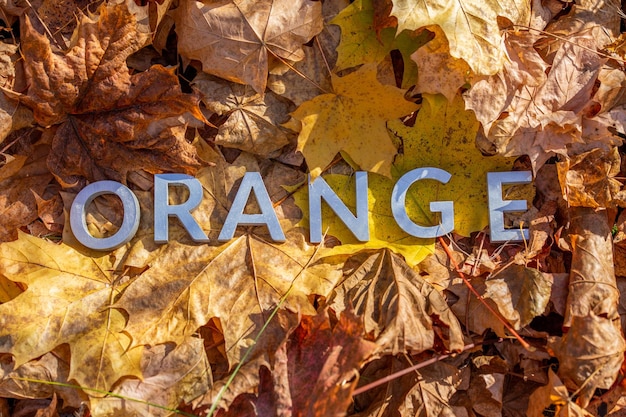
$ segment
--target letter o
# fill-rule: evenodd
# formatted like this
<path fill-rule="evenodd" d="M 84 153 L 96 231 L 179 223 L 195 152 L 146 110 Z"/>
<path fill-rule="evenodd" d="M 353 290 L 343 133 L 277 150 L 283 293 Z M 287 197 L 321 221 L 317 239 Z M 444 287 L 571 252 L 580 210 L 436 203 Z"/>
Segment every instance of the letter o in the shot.
<path fill-rule="evenodd" d="M 134 236 L 138 230 L 140 218 L 140 210 L 139 203 L 136 197 L 129 188 L 118 182 L 108 181 L 100 181 L 90 184 L 81 190 L 73 201 L 70 211 L 70 224 L 74 235 L 79 242 L 87 247 L 95 250 L 104 251 L 115 249 L 129 242 Z M 87 229 L 86 216 L 86 209 L 91 202 L 97 197 L 104 194 L 116 194 L 121 200 L 124 212 L 122 225 L 114 235 L 104 238 L 96 238 L 91 235 Z"/>

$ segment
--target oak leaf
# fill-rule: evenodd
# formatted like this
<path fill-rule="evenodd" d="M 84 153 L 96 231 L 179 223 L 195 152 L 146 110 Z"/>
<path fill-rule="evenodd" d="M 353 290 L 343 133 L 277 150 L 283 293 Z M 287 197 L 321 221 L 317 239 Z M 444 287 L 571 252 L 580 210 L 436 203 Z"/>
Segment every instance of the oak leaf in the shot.
<path fill-rule="evenodd" d="M 354 306 L 355 312 L 364 318 L 365 331 L 373 336 L 383 352 L 392 354 L 405 353 L 414 354 L 435 348 L 451 351 L 461 350 L 464 344 L 461 328 L 442 295 L 410 268 L 400 257 L 387 249 L 377 251 L 362 251 L 348 259 L 344 265 L 344 278 L 329 296 L 328 305 L 338 313 L 348 310 L 349 306 Z"/>
<path fill-rule="evenodd" d="M 333 77 L 333 93 L 320 95 L 302 105 L 291 115 L 303 124 L 298 139 L 298 150 L 303 153 L 312 176 L 317 178 L 339 151 L 347 153 L 357 166 L 364 170 L 390 176 L 391 162 L 397 151 L 387 133 L 386 122 L 417 110 L 418 106 L 404 99 L 402 91 L 395 87 L 381 84 L 377 81 L 375 64 L 368 64 L 351 74 L 341 77 Z"/>
<path fill-rule="evenodd" d="M 197 59 L 203 63 L 203 71 L 231 81 L 248 84 L 259 94 L 264 94 L 271 59 L 298 61 L 304 58 L 301 47 L 322 30 L 323 24 L 320 3 L 307 0 L 236 0 L 232 1 L 203 3 L 198 1 L 184 1 L 174 12 L 178 37 L 178 52 L 187 59 Z"/>
<path fill-rule="evenodd" d="M 506 57 L 501 45 L 502 39 L 497 21 L 497 17 L 502 17 L 517 25 L 527 25 L 530 17 L 530 1 L 517 2 L 512 0 L 492 0 L 485 2 L 480 2 L 464 0 L 445 0 L 433 2 L 422 2 L 415 0 L 394 0 L 391 15 L 398 19 L 398 34 L 405 29 L 413 30 L 432 25 L 439 25 L 450 42 L 450 53 L 453 57 L 465 59 L 475 73 L 489 75 L 498 72 L 506 62 Z"/>
<path fill-rule="evenodd" d="M 127 57 L 142 46 L 142 36 L 138 33 L 134 18 L 123 5 L 101 6 L 96 17 L 83 16 L 76 30 L 73 44 L 66 53 L 53 52 L 48 39 L 36 31 L 26 18 L 23 32 L 22 45 L 29 85 L 27 94 L 19 98 L 33 110 L 36 122 L 43 126 L 58 125 L 47 165 L 63 186 L 74 186 L 86 180 L 94 181 L 108 178 L 124 182 L 129 171 L 142 169 L 154 173 L 166 170 L 190 173 L 200 166 L 195 154 L 195 150 L 183 137 L 186 125 L 194 119 L 204 120 L 194 97 L 182 93 L 174 71 L 158 66 L 131 76 L 125 62 Z"/>
<path fill-rule="evenodd" d="M 140 378 L 139 360 L 142 348 L 130 349 L 131 338 L 123 332 L 126 320 L 121 312 L 111 307 L 121 289 L 116 281 L 121 277 L 117 274 L 109 256 L 87 256 L 63 244 L 59 245 L 21 233 L 18 240 L 0 245 L 0 273 L 13 281 L 26 283 L 28 289 L 16 298 L 0 306 L 0 352 L 13 354 L 17 367 L 52 350 L 63 343 L 69 344 L 71 351 L 70 372 L 68 378 L 87 388 L 107 391 L 122 376 L 135 376 Z"/>

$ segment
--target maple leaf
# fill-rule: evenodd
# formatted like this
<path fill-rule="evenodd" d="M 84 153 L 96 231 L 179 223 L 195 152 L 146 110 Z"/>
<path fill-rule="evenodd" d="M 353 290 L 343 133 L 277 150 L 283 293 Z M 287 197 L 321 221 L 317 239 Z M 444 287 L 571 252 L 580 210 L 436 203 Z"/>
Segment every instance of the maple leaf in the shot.
<path fill-rule="evenodd" d="M 98 17 L 83 16 L 77 28 L 72 47 L 66 53 L 52 52 L 49 40 L 34 29 L 26 18 L 22 45 L 29 85 L 27 94 L 21 97 L 22 101 L 33 109 L 35 121 L 43 126 L 58 125 L 47 165 L 62 185 L 73 186 L 86 180 L 93 181 L 109 178 L 124 182 L 129 171 L 143 169 L 149 172 L 176 171 L 191 172 L 200 165 L 193 148 L 183 137 L 185 126 L 192 120 L 191 115 L 199 120 L 204 120 L 193 96 L 182 94 L 174 71 L 158 66 L 131 76 L 125 62 L 127 57 L 142 45 L 142 36 L 138 34 L 134 18 L 123 4 L 115 6 L 101 5 Z"/>
<path fill-rule="evenodd" d="M 377 350 L 376 344 L 363 339 L 364 331 L 361 319 L 349 310 L 344 311 L 335 325 L 331 325 L 326 308 L 315 316 L 304 316 L 292 335 L 276 352 L 278 359 L 274 365 L 271 376 L 261 370 L 259 391 L 257 395 L 246 394 L 236 398 L 229 410 L 219 416 L 264 415 L 281 415 L 280 410 L 291 409 L 294 416 L 313 415 L 339 415 L 345 412 L 352 401 L 351 393 L 358 380 L 355 376 L 359 367 Z"/>
<path fill-rule="evenodd" d="M 30 154 L 23 155 L 17 154 L 9 157 L 7 163 L 0 168 L 0 241 L 16 240 L 17 236 L 17 229 L 34 221 L 38 218 L 37 202 L 35 195 L 42 195 L 47 186 L 51 183 L 53 177 L 43 164 L 50 148 L 44 143 L 37 143 L 30 152 Z"/>
<path fill-rule="evenodd" d="M 304 156 L 312 176 L 317 178 L 339 152 L 346 152 L 361 169 L 390 176 L 391 162 L 397 151 L 388 135 L 385 125 L 387 121 L 409 114 L 419 108 L 415 104 L 404 100 L 402 91 L 392 86 L 380 84 L 376 78 L 375 64 L 368 64 L 351 74 L 340 78 L 332 77 L 334 93 L 320 95 L 298 107 L 291 115 L 303 124 L 298 139 L 298 149 Z"/>
<path fill-rule="evenodd" d="M 354 398 L 356 408 L 365 410 L 361 415 L 388 417 L 399 415 L 432 416 L 458 415 L 450 404 L 453 396 L 464 380 L 464 372 L 462 364 L 467 355 L 460 355 L 455 358 L 439 362 L 402 376 L 386 385 L 382 389 L 366 392 Z M 371 363 L 362 371 L 361 382 L 378 380 L 396 372 L 403 370 L 414 364 L 420 357 L 408 357 L 408 361 L 402 358 L 389 355 Z"/>
<path fill-rule="evenodd" d="M 341 41 L 337 49 L 338 55 L 335 71 L 337 71 L 367 63 L 377 63 L 381 61 L 394 49 L 400 50 L 404 59 L 404 73 L 402 85 L 412 85 L 417 74 L 417 69 L 410 59 L 411 54 L 431 38 L 429 31 L 419 31 L 415 33 L 411 31 L 402 31 L 396 38 L 395 27 L 385 28 L 377 32 L 373 29 L 374 22 L 375 2 L 371 0 L 357 0 L 338 14 L 330 23 L 340 26 L 342 30 Z"/>
<path fill-rule="evenodd" d="M 485 157 L 474 147 L 474 138 L 478 125 L 472 113 L 465 110 L 462 98 L 458 95 L 450 104 L 440 96 L 427 95 L 413 127 L 408 127 L 398 121 L 389 122 L 389 129 L 398 137 L 402 139 L 404 152 L 394 163 L 394 178 L 398 178 L 403 174 L 416 167 L 435 167 L 448 171 L 452 176 L 449 182 L 444 185 L 434 181 L 415 186 L 414 191 L 409 190 L 406 198 L 414 201 L 412 210 L 407 204 L 407 211 L 417 224 L 432 225 L 437 224 L 428 213 L 427 205 L 428 201 L 454 201 L 455 219 L 455 232 L 467 237 L 471 232 L 481 230 L 488 224 L 488 214 L 486 172 L 509 171 L 514 161 L 499 156 Z"/>
<path fill-rule="evenodd" d="M 203 71 L 232 81 L 251 85 L 257 93 L 264 94 L 271 57 L 279 60 L 298 61 L 304 58 L 301 46 L 322 30 L 323 24 L 320 3 L 307 0 L 237 0 L 235 1 L 203 3 L 198 1 L 184 1 L 175 11 L 174 16 L 178 38 L 178 52 L 188 59 L 197 59 L 203 63 Z"/>
<path fill-rule="evenodd" d="M 439 25 L 450 42 L 450 53 L 453 57 L 464 59 L 476 74 L 490 75 L 499 71 L 507 60 L 501 45 L 502 40 L 497 21 L 497 17 L 504 17 L 514 24 L 521 25 L 527 25 L 530 17 L 530 1 L 517 2 L 512 0 L 492 0 L 485 2 L 479 2 L 464 0 L 444 0 L 436 2 L 422 2 L 414 0 L 394 0 L 391 15 L 398 19 L 398 33 L 405 29 L 412 30 L 431 25 Z"/>
<path fill-rule="evenodd" d="M 366 332 L 373 335 L 383 352 L 392 354 L 405 353 L 413 354 L 444 345 L 444 349 L 450 351 L 461 350 L 464 344 L 461 329 L 443 297 L 431 285 L 427 283 L 398 256 L 387 249 L 377 251 L 362 251 L 348 259 L 344 265 L 344 278 L 329 296 L 328 305 L 337 312 L 345 311 L 350 306 L 354 306 L 355 312 L 364 318 Z"/>
<path fill-rule="evenodd" d="M 112 395 L 102 398 L 92 398 L 90 410 L 92 414 L 100 416 L 121 416 L 148 415 L 158 417 L 164 417 L 172 415 L 171 410 L 177 408 L 181 402 L 189 403 L 207 390 L 211 382 L 211 371 L 201 338 L 189 337 L 180 345 L 173 347 L 164 344 L 145 349 L 143 355 L 141 363 L 143 380 L 127 378 L 116 385 Z"/>
<path fill-rule="evenodd" d="M 435 35 L 433 39 L 413 53 L 410 58 L 416 63 L 419 70 L 415 87 L 415 92 L 420 93 L 438 94 L 439 93 L 443 94 L 449 101 L 453 101 L 455 96 L 461 87 L 468 83 L 471 76 L 471 70 L 464 60 L 455 58 L 450 56 L 448 42 L 441 29 L 437 26 L 432 26 L 427 29 Z"/>
<path fill-rule="evenodd" d="M 84 387 L 106 391 L 122 376 L 135 376 L 140 378 L 139 360 L 142 348 L 130 349 L 131 338 L 122 332 L 126 322 L 122 312 L 110 307 L 122 290 L 115 281 L 119 278 L 109 256 L 87 256 L 63 244 L 58 245 L 21 233 L 18 240 L 0 245 L 0 273 L 13 281 L 25 283 L 29 288 L 16 298 L 0 306 L 0 352 L 13 354 L 17 367 L 52 350 L 63 343 L 69 344 L 71 352 L 70 372 L 68 377 Z"/>
<path fill-rule="evenodd" d="M 315 312 L 307 298 L 309 294 L 327 295 L 338 278 L 338 274 L 330 264 L 310 264 L 314 253 L 314 248 L 305 244 L 301 235 L 294 231 L 287 242 L 280 245 L 274 244 L 254 235 L 243 235 L 220 247 L 192 246 L 172 242 L 163 250 L 147 271 L 130 284 L 115 307 L 128 311 L 129 320 L 126 330 L 133 335 L 135 345 L 174 342 L 179 342 L 185 337 L 192 334 L 213 317 L 220 318 L 224 332 L 228 357 L 231 364 L 238 363 L 271 310 L 285 297 L 283 308 L 304 313 Z"/>
<path fill-rule="evenodd" d="M 218 133 L 214 140 L 216 144 L 239 149 L 263 156 L 267 156 L 290 142 L 286 130 L 279 125 L 288 120 L 289 104 L 270 91 L 264 95 L 257 93 L 248 86 L 230 83 L 218 82 L 202 74 L 195 78 L 192 85 L 199 90 L 208 109 L 217 114 L 226 118 L 223 124 L 220 124 Z"/>

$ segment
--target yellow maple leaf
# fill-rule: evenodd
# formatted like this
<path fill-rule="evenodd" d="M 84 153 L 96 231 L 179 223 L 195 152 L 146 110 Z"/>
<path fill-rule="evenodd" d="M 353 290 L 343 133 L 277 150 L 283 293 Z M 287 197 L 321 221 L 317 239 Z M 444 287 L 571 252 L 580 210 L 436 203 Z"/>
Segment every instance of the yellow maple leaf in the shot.
<path fill-rule="evenodd" d="M 494 74 L 500 70 L 506 59 L 502 43 L 502 39 L 498 25 L 498 17 L 503 17 L 518 25 L 527 25 L 530 14 L 530 2 L 526 0 L 521 1 L 509 0 L 443 0 L 427 2 L 414 0 L 394 0 L 391 15 L 398 19 L 398 33 L 405 29 L 413 30 L 430 25 L 439 25 L 447 37 L 450 44 L 450 53 L 453 57 L 465 59 L 475 73 L 489 75 Z"/>
<path fill-rule="evenodd" d="M 332 77 L 334 93 L 320 95 L 302 105 L 291 115 L 302 123 L 302 129 L 298 138 L 298 150 L 303 153 L 312 176 L 317 177 L 339 152 L 346 152 L 349 156 L 361 169 L 381 174 L 390 177 L 391 164 L 397 151 L 387 132 L 386 122 L 411 113 L 418 109 L 417 105 L 404 99 L 402 90 L 395 87 L 379 83 L 376 77 L 376 64 L 363 65 L 358 71 L 344 77 Z"/>
<path fill-rule="evenodd" d="M 93 389 L 108 391 L 117 380 L 124 376 L 133 376 L 141 378 L 140 363 L 142 348 L 130 349 L 131 338 L 123 332 L 126 320 L 120 311 L 110 307 L 122 289 L 115 281 L 119 278 L 109 256 L 87 256 L 63 244 L 59 245 L 22 233 L 18 240 L 0 245 L 0 273 L 10 279 L 28 284 L 27 290 L 9 302 L 0 305 L 0 351 L 14 355 L 16 367 L 48 352 L 66 342 L 71 348 L 70 379 L 76 380 L 79 385 Z"/>

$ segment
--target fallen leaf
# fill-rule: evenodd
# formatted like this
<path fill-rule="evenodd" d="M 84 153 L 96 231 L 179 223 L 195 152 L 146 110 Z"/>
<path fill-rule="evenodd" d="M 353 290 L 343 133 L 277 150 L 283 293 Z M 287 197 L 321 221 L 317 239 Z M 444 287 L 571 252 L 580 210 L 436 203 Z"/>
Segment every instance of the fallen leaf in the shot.
<path fill-rule="evenodd" d="M 407 193 L 407 212 L 413 221 L 419 224 L 430 226 L 438 224 L 428 209 L 428 202 L 449 200 L 454 202 L 454 232 L 467 237 L 473 232 L 481 230 L 489 224 L 486 176 L 487 172 L 509 171 L 514 161 L 498 156 L 485 158 L 475 146 L 474 139 L 478 125 L 472 113 L 464 109 L 464 102 L 459 95 L 450 103 L 442 97 L 428 95 L 425 99 L 414 125 L 410 127 L 398 121 L 392 121 L 388 124 L 391 132 L 402 140 L 404 153 L 395 160 L 392 170 L 394 178 L 398 178 L 403 174 L 416 167 L 433 167 L 445 170 L 451 174 L 450 182 L 444 184 L 434 181 L 424 181 L 412 186 Z"/>
<path fill-rule="evenodd" d="M 110 396 L 102 398 L 92 398 L 90 402 L 90 412 L 95 415 L 102 416 L 124 416 L 147 415 L 159 417 L 164 417 L 172 415 L 171 410 L 176 409 L 183 402 L 188 403 L 205 393 L 211 384 L 211 371 L 201 339 L 189 337 L 179 346 L 159 345 L 144 349 L 141 364 L 143 379 L 126 378 L 114 388 L 113 393 L 122 397 Z"/>
<path fill-rule="evenodd" d="M 615 205 L 614 196 L 620 191 L 622 184 L 614 177 L 620 173 L 620 156 L 616 147 L 608 151 L 598 148 L 556 163 L 560 185 L 563 192 L 563 196 L 570 206 L 578 206 L 596 208 L 607 208 Z"/>
<path fill-rule="evenodd" d="M 397 378 L 379 389 L 364 393 L 354 398 L 356 408 L 364 411 L 357 415 L 364 417 L 388 417 L 400 415 L 406 415 L 430 417 L 439 416 L 456 416 L 450 404 L 451 399 L 459 387 L 469 375 L 468 369 L 462 366 L 467 355 L 460 355 L 456 358 L 444 360 Z M 361 381 L 374 381 L 382 378 L 413 365 L 423 357 L 418 356 L 404 360 L 400 357 L 385 356 L 380 359 L 369 364 L 362 372 Z"/>
<path fill-rule="evenodd" d="M 589 417 L 593 416 L 575 403 L 570 396 L 567 389 L 552 369 L 549 369 L 549 380 L 548 384 L 535 390 L 530 397 L 527 417 L 544 417 L 544 409 L 552 405 L 556 407 L 555 417 Z"/>
<path fill-rule="evenodd" d="M 572 249 L 572 264 L 570 272 L 569 289 L 564 325 L 567 331 L 562 338 L 554 340 L 553 347 L 556 356 L 559 360 L 559 374 L 564 382 L 580 389 L 578 403 L 585 408 L 597 387 L 607 389 L 614 383 L 623 361 L 623 354 L 626 348 L 620 325 L 618 309 L 619 297 L 614 272 L 611 232 L 604 212 L 584 207 L 573 207 L 570 211 L 571 215 L 569 235 Z"/>
<path fill-rule="evenodd" d="M 410 268 L 400 257 L 387 249 L 378 251 L 362 251 L 348 259 L 344 265 L 344 278 L 328 297 L 328 305 L 337 313 L 345 311 L 352 306 L 365 322 L 365 331 L 373 336 L 383 352 L 395 355 L 399 353 L 415 354 L 430 349 L 449 351 L 462 350 L 464 343 L 461 329 L 442 295 Z"/>
<path fill-rule="evenodd" d="M 385 124 L 389 120 L 409 114 L 418 108 L 415 104 L 404 100 L 401 89 L 387 85 L 381 85 L 376 79 L 375 64 L 363 66 L 352 74 L 342 77 L 333 77 L 334 93 L 320 95 L 302 105 L 291 115 L 302 123 L 302 129 L 298 138 L 298 150 L 303 153 L 313 179 L 322 173 L 338 152 L 346 152 L 355 163 L 363 170 L 379 173 L 390 177 L 391 162 L 397 151 L 388 135 Z M 377 148 L 377 152 L 370 151 Z"/>
<path fill-rule="evenodd" d="M 71 387 L 57 385 L 53 383 L 67 383 L 70 370 L 70 348 L 66 345 L 61 345 L 53 350 L 16 368 L 13 358 L 8 354 L 0 354 L 0 395 L 5 398 L 25 399 L 30 398 L 49 398 L 54 394 L 61 398 L 67 407 L 79 407 L 84 398 L 84 393 Z M 35 380 L 51 382 L 51 384 L 32 382 Z"/>
<path fill-rule="evenodd" d="M 506 61 L 505 55 L 501 45 L 502 38 L 497 22 L 497 17 L 504 17 L 514 24 L 521 25 L 527 25 L 530 17 L 530 2 L 521 3 L 508 0 L 492 0 L 485 2 L 473 2 L 464 0 L 442 1 L 429 3 L 412 0 L 394 0 L 391 15 L 398 19 L 398 33 L 405 29 L 413 30 L 432 25 L 439 25 L 450 42 L 450 53 L 453 57 L 464 59 L 476 74 L 492 75 L 502 68 Z"/>
<path fill-rule="evenodd" d="M 35 145 L 29 155 L 14 155 L 9 163 L 0 168 L 0 241 L 17 240 L 17 230 L 21 227 L 29 224 L 38 218 L 38 213 L 35 195 L 32 193 L 42 194 L 53 179 L 45 164 L 45 160 L 51 147 L 44 142 Z"/>
<path fill-rule="evenodd" d="M 419 69 L 415 86 L 415 92 L 419 93 L 438 94 L 443 94 L 451 103 L 461 87 L 467 84 L 472 76 L 470 68 L 464 60 L 450 56 L 448 40 L 442 30 L 437 26 L 429 26 L 428 30 L 434 34 L 434 38 L 424 45 L 416 50 L 410 57 L 417 65 Z"/>
<path fill-rule="evenodd" d="M 138 34 L 134 18 L 123 5 L 112 6 L 102 5 L 96 17 L 83 16 L 79 23 L 72 48 L 65 53 L 53 52 L 48 39 L 34 30 L 28 19 L 25 20 L 22 44 L 29 84 L 28 93 L 19 99 L 34 110 L 35 121 L 43 126 L 59 124 L 48 160 L 50 170 L 64 186 L 84 185 L 85 180 L 94 181 L 108 178 L 124 182 L 129 171 L 142 169 L 153 173 L 165 171 L 191 172 L 200 166 L 193 147 L 183 138 L 184 130 L 193 117 L 204 121 L 194 97 L 182 93 L 174 71 L 158 66 L 131 76 L 125 63 L 126 58 L 142 45 L 142 36 Z"/>
<path fill-rule="evenodd" d="M 108 256 L 93 257 L 84 255 L 65 245 L 59 245 L 21 233 L 17 241 L 0 244 L 0 273 L 13 281 L 25 283 L 29 288 L 16 298 L 0 306 L 0 352 L 13 355 L 17 367 L 52 350 L 60 344 L 69 343 L 71 351 L 71 358 L 69 379 L 73 379 L 81 386 L 102 391 L 108 391 L 118 379 L 124 376 L 140 377 L 139 360 L 142 348 L 130 349 L 131 338 L 123 332 L 126 320 L 121 312 L 111 307 L 121 289 L 116 282 L 118 277 Z"/>
<path fill-rule="evenodd" d="M 241 361 L 272 309 L 280 303 L 281 307 L 306 314 L 315 311 L 307 298 L 310 294 L 327 295 L 338 278 L 338 273 L 328 264 L 314 263 L 315 249 L 304 242 L 301 234 L 294 230 L 284 244 L 276 244 L 254 235 L 243 235 L 219 247 L 195 246 L 172 242 L 162 250 L 149 269 L 131 283 L 115 306 L 124 310 L 130 315 L 126 331 L 133 336 L 134 345 L 174 342 L 179 343 L 209 321 L 213 317 L 220 318 L 224 332 L 227 353 L 231 366 Z"/>
<path fill-rule="evenodd" d="M 335 71 L 339 71 L 367 63 L 380 63 L 393 50 L 397 49 L 402 53 L 404 64 L 404 81 L 402 85 L 413 85 L 417 70 L 410 58 L 411 54 L 422 45 L 432 38 L 428 31 L 403 31 L 396 36 L 396 27 L 385 28 L 379 31 L 374 30 L 374 14 L 377 1 L 367 0 L 357 0 L 340 12 L 330 23 L 341 27 L 341 41 L 337 49 L 338 55 Z"/>
<path fill-rule="evenodd" d="M 536 317 L 544 313 L 550 300 L 552 282 L 540 271 L 520 265 L 512 264 L 495 274 L 485 281 L 486 289 L 484 297 L 490 299 L 497 305 L 500 312 L 517 331 L 526 326 Z"/>
<path fill-rule="evenodd" d="M 288 114 L 291 106 L 286 100 L 282 100 L 272 92 L 268 92 L 263 95 L 255 92 L 251 87 L 239 84 L 220 82 L 202 74 L 193 79 L 192 86 L 199 90 L 208 109 L 227 119 L 219 127 L 218 133 L 214 140 L 216 144 L 239 149 L 262 156 L 266 156 L 288 144 L 289 140 L 286 129 L 279 125 L 289 119 Z"/>
<path fill-rule="evenodd" d="M 205 3 L 197 1 L 184 1 L 174 12 L 178 37 L 178 52 L 187 59 L 196 59 L 202 62 L 203 71 L 231 81 L 248 84 L 258 93 L 264 94 L 271 59 L 298 61 L 305 58 L 301 47 L 322 30 L 323 24 L 320 2 L 305 0 L 265 0 L 261 1 L 247 0 L 239 0 L 231 2 Z"/>

